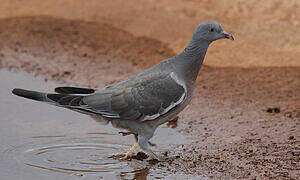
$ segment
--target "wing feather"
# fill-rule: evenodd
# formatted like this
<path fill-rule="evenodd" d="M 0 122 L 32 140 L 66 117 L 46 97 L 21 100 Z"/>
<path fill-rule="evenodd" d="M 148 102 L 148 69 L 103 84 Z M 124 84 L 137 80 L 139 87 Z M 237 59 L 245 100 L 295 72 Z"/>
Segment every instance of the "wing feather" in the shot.
<path fill-rule="evenodd" d="M 105 88 L 101 91 L 83 98 L 83 102 L 88 106 L 86 107 L 82 107 L 99 114 L 100 114 L 104 117 L 111 118 L 130 119 L 135 120 L 139 119 L 143 121 L 144 120 L 153 120 L 166 113 L 181 103 L 182 103 L 186 95 L 186 89 L 185 84 L 180 81 L 174 73 L 168 74 L 157 74 L 145 77 L 138 81 L 134 85 L 126 86 L 126 84 L 119 87 L 109 88 L 107 91 Z"/>

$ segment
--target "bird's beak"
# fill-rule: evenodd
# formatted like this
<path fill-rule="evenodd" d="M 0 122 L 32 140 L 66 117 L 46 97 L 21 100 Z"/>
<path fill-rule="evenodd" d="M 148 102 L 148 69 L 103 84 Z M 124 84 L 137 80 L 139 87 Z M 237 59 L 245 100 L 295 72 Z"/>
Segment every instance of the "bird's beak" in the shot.
<path fill-rule="evenodd" d="M 224 31 L 220 33 L 225 37 L 223 38 L 226 38 L 232 40 L 234 40 L 233 36 L 230 34 Z"/>

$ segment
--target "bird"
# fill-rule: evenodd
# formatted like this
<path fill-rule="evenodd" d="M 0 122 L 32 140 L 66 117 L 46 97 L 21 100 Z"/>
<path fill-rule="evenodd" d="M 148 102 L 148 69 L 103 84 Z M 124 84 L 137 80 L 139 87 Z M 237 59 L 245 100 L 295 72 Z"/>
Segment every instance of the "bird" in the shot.
<path fill-rule="evenodd" d="M 227 39 L 234 40 L 232 35 L 224 31 L 218 22 L 212 22 L 204 22 L 198 25 L 195 30 L 190 41 L 181 53 L 173 57 L 166 59 L 146 70 L 130 77 L 126 80 L 97 89 L 74 87 L 58 87 L 54 89 L 55 93 L 46 93 L 16 88 L 12 90 L 13 94 L 23 97 L 80 112 L 89 115 L 98 122 L 104 125 L 111 123 L 113 127 L 124 130 L 123 135 L 133 134 L 135 138 L 135 144 L 125 153 L 124 158 L 130 158 L 134 156 L 137 150 L 145 152 L 151 159 L 155 159 L 162 162 L 164 158 L 155 154 L 150 147 L 153 144 L 149 141 L 153 136 L 156 129 L 161 125 L 173 119 L 190 103 L 192 99 L 198 73 L 202 65 L 208 48 L 212 42 L 221 39 Z"/>

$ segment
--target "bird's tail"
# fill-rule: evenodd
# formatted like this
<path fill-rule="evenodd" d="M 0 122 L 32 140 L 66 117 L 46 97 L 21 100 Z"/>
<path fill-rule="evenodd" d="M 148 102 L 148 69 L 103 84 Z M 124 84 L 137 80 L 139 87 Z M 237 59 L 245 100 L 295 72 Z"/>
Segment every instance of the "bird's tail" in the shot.
<path fill-rule="evenodd" d="M 38 101 L 47 102 L 46 93 L 39 92 L 35 91 L 31 91 L 23 89 L 16 88 L 12 90 L 12 93 L 18 96 L 34 100 Z"/>
<path fill-rule="evenodd" d="M 62 106 L 68 108 L 74 108 L 79 107 L 83 105 L 85 105 L 82 100 L 85 95 L 94 93 L 95 91 L 92 89 L 85 88 L 65 87 L 59 87 L 54 90 L 58 93 L 46 93 L 21 89 L 17 88 L 12 90 L 12 93 L 18 96 L 38 101 L 45 102 L 58 106 Z"/>
<path fill-rule="evenodd" d="M 66 87 L 59 87 L 55 88 L 55 93 L 46 93 L 22 89 L 18 89 L 18 88 L 12 90 L 12 93 L 18 96 L 19 96 L 30 99 L 43 102 L 57 106 L 66 108 L 83 113 L 89 115 L 90 115 L 99 122 L 104 125 L 108 124 L 109 121 L 101 117 L 98 113 L 93 111 L 83 100 L 83 98 L 90 94 L 92 94 L 96 91 L 93 89 L 86 88 Z"/>

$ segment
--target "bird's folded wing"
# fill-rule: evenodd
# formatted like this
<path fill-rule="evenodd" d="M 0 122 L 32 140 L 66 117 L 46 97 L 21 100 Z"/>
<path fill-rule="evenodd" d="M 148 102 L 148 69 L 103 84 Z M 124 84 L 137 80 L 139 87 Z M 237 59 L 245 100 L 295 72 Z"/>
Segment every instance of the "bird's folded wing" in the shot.
<path fill-rule="evenodd" d="M 177 76 L 173 73 L 168 74 L 158 74 L 145 77 L 138 80 L 133 84 L 129 86 L 116 87 L 98 92 L 92 95 L 84 97 L 83 100 L 84 103 L 89 110 L 100 114 L 104 117 L 109 118 L 114 118 L 136 120 L 138 119 L 142 121 L 145 120 L 153 120 L 166 113 L 178 105 L 183 102 L 183 101 L 186 96 L 186 89 L 185 84 L 178 80 Z"/>

